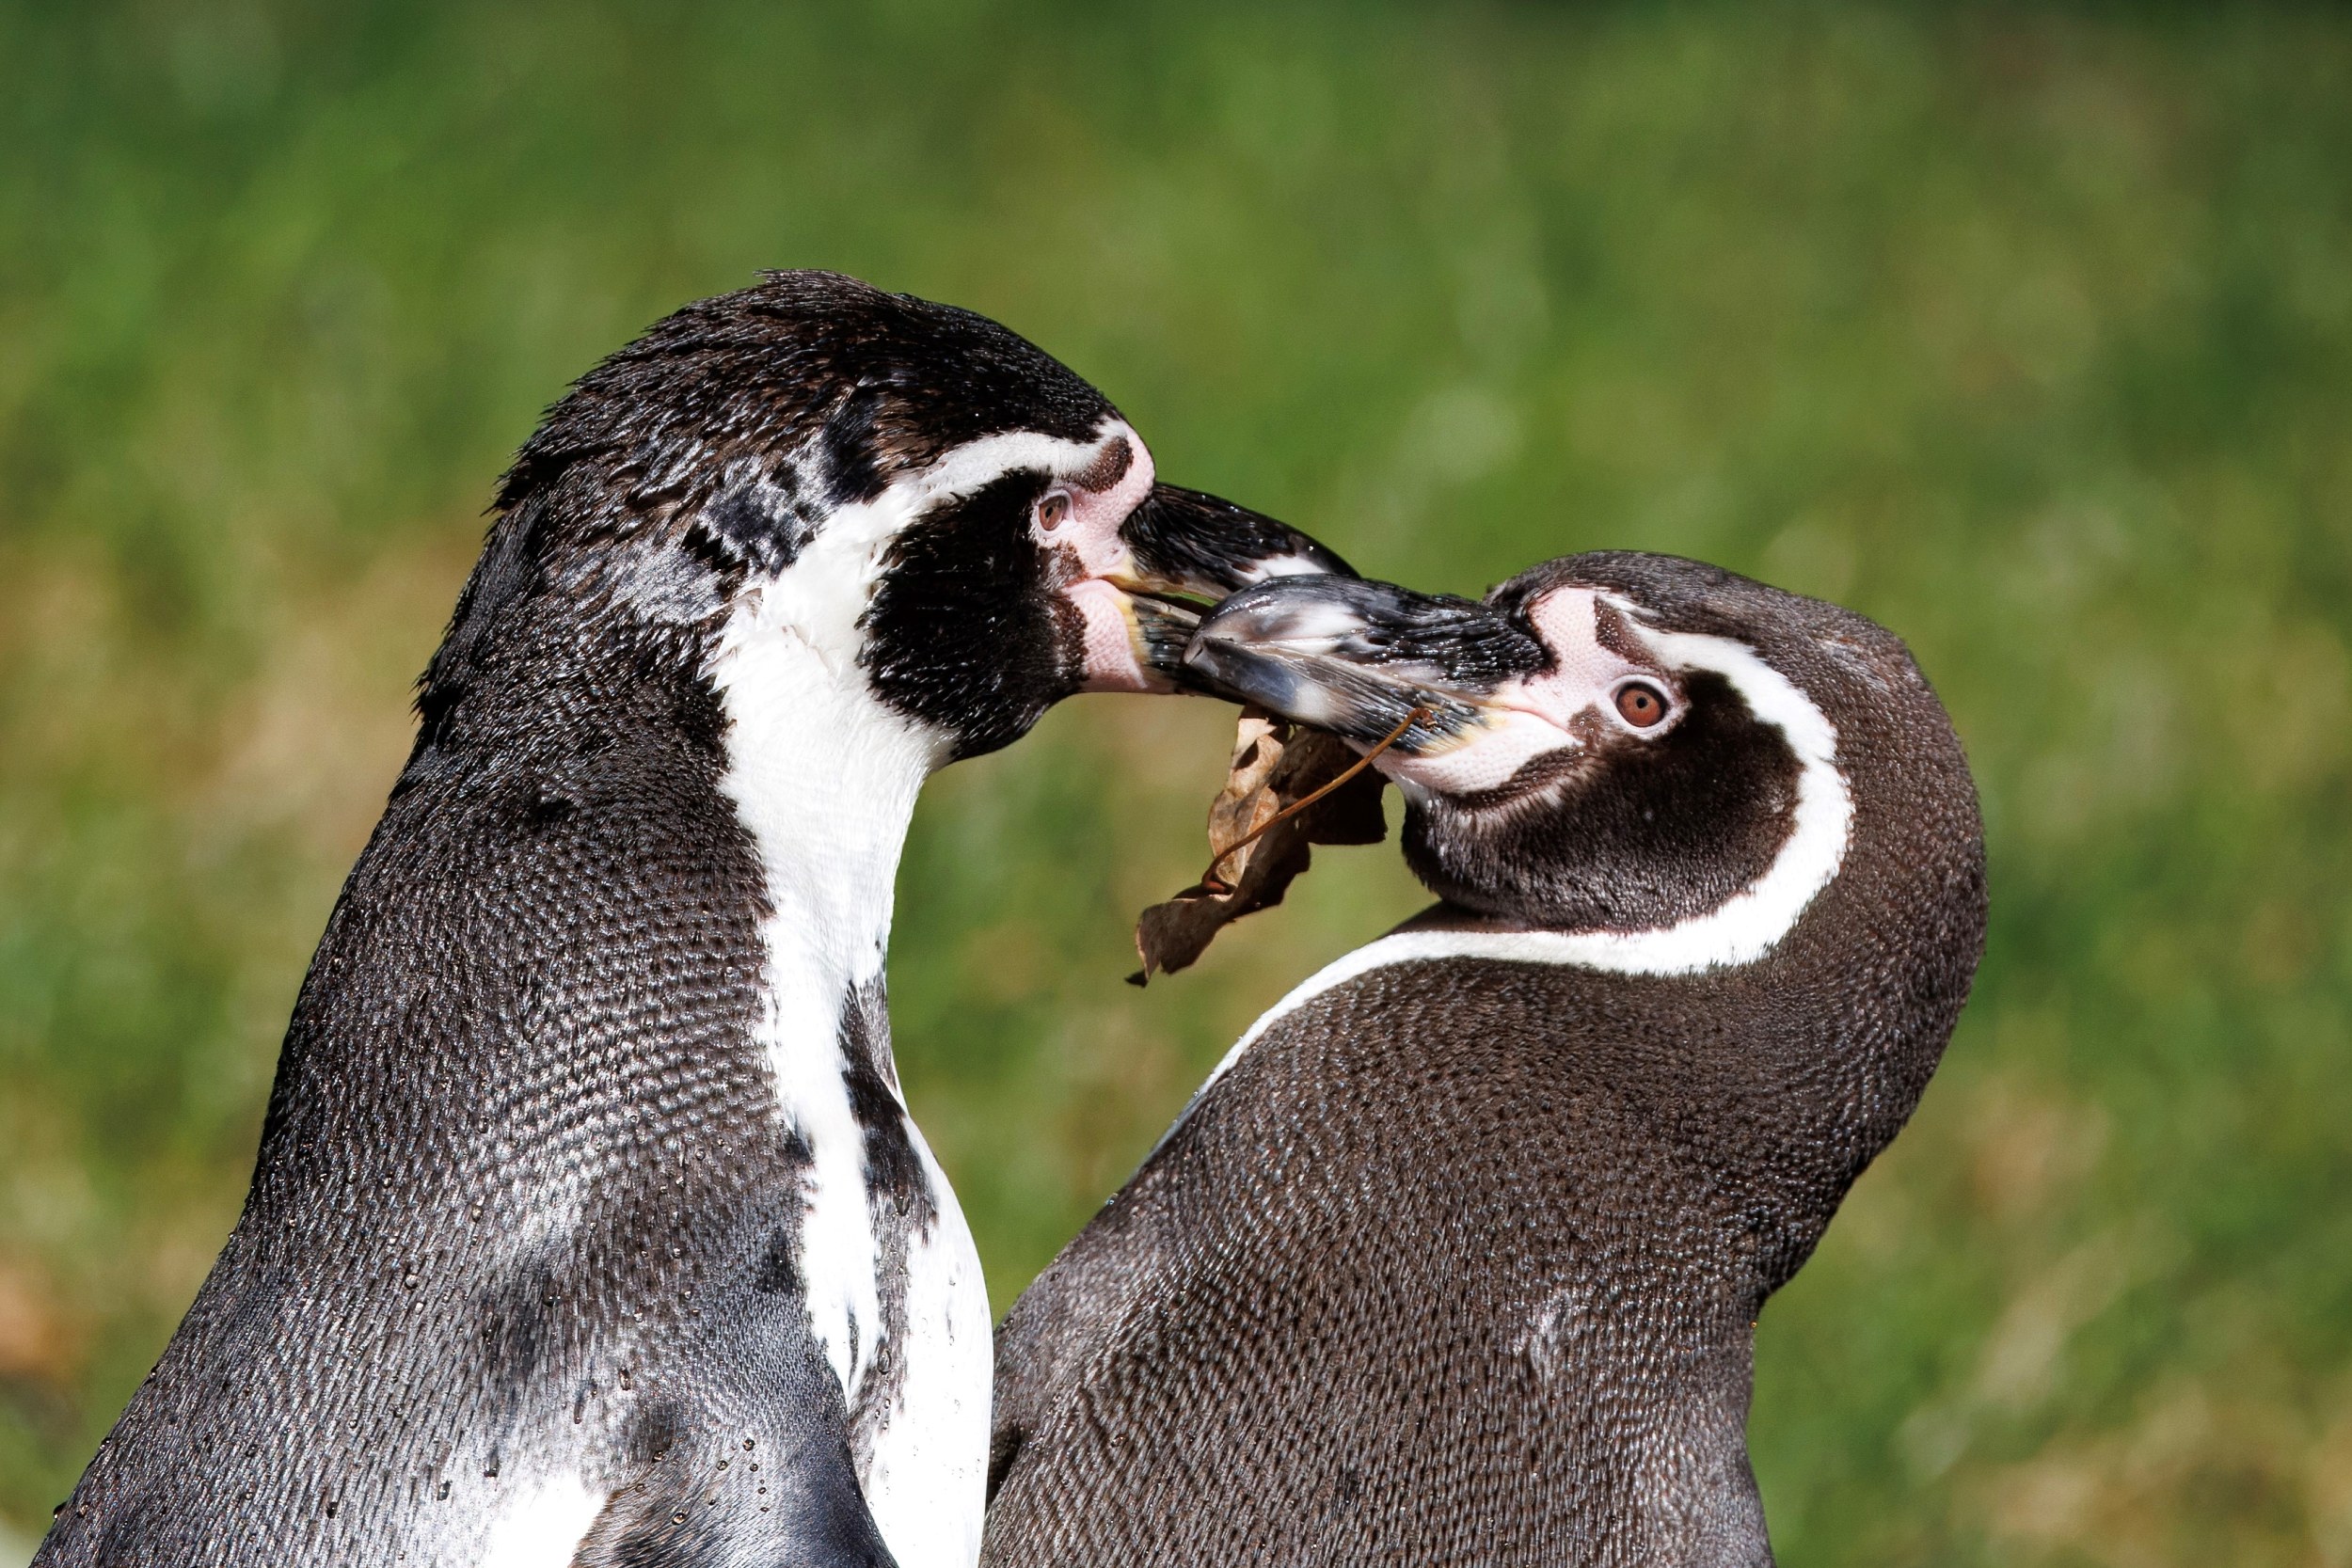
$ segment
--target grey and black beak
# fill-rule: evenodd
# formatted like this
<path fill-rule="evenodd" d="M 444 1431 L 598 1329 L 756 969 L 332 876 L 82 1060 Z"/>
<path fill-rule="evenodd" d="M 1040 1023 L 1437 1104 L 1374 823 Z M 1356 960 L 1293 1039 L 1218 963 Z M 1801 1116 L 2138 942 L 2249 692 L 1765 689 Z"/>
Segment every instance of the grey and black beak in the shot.
<path fill-rule="evenodd" d="M 1142 662 L 1181 685 L 1188 683 L 1183 657 L 1199 623 L 1199 604 L 1213 604 L 1255 584 L 1295 576 L 1355 577 L 1353 569 L 1336 553 L 1297 529 L 1214 496 L 1162 483 L 1156 483 L 1119 530 L 1133 564 L 1133 574 L 1111 579 L 1130 595 L 1136 651 Z"/>
<path fill-rule="evenodd" d="M 1295 528 L 1221 499 L 1163 483 L 1156 484 L 1120 527 L 1120 536 L 1128 546 L 1139 576 L 1136 586 L 1147 592 L 1192 597 L 1214 603 L 1238 591 L 1271 578 L 1297 575 L 1357 575 L 1339 555 Z"/>
<path fill-rule="evenodd" d="M 1541 669 L 1547 657 L 1535 638 L 1486 605 L 1449 595 L 1422 594 L 1394 585 L 1353 578 L 1295 577 L 1267 581 L 1232 595 L 1202 620 L 1183 658 L 1190 684 L 1366 744 L 1381 741 L 1421 709 L 1394 744 L 1406 756 L 1448 750 L 1479 725 L 1486 705 L 1505 680 Z"/>

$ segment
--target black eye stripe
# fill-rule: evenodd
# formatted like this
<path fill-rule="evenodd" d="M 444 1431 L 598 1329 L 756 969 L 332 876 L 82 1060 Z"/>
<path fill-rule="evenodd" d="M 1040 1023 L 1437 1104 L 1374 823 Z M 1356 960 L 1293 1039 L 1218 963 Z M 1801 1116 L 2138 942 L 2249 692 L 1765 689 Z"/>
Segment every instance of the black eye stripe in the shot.
<path fill-rule="evenodd" d="M 863 626 L 867 638 L 861 657 L 877 696 L 899 713 L 956 736 L 958 756 L 998 749 L 1025 732 L 1052 702 L 1076 689 L 1075 666 L 1048 578 L 1050 560 L 1028 528 L 1044 480 L 1035 471 L 1015 469 L 968 494 L 943 499 L 900 531 L 890 548 Z"/>
<path fill-rule="evenodd" d="M 1791 831 L 1801 763 L 1779 726 L 1757 718 L 1727 678 L 1713 671 L 1689 670 L 1677 721 L 1634 730 L 1644 744 L 1535 758 L 1503 787 L 1480 796 L 1433 797 L 1407 817 L 1407 861 L 1426 886 L 1466 908 L 1539 921 L 1554 928 L 1635 930 L 1665 927 L 1715 908 L 1765 874 Z M 1554 786 L 1567 793 L 1549 799 L 1534 792 Z"/>

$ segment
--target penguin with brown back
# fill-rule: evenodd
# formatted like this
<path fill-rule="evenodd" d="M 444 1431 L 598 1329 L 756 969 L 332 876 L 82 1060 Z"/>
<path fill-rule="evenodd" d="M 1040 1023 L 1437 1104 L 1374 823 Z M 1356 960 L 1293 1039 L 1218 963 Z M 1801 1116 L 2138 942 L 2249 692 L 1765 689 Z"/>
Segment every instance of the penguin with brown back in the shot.
<path fill-rule="evenodd" d="M 1905 1123 L 1952 1032 L 1982 948 L 1987 899 L 1977 796 L 1952 724 L 1899 640 L 1860 616 L 1686 560 L 1599 552 L 1537 566 L 1476 603 L 1338 578 L 1269 583 L 1234 595 L 1200 626 L 1185 662 L 1202 683 L 1368 746 L 1414 717 L 1379 766 L 1406 796 L 1407 861 L 1442 903 L 1305 982 L 1248 1031 L 1136 1174 L 1018 1302 L 1001 1330 L 985 1563 L 996 1568 L 1108 1564 L 1763 1564 L 1772 1553 L 1745 1444 L 1756 1315 L 1807 1259 L 1852 1181 Z"/>

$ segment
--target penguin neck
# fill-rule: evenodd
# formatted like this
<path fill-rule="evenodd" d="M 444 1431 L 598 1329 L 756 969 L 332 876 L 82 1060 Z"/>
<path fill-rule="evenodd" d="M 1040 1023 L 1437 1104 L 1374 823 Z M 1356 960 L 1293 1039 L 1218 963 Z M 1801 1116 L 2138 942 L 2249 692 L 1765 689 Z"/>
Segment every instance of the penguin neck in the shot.
<path fill-rule="evenodd" d="M 1804 875 L 1762 899 L 1742 895 L 1672 930 L 1634 933 L 1551 929 L 1441 902 L 1312 974 L 1264 1013 L 1226 1054 L 1165 1136 L 1263 1036 L 1315 999 L 1373 972 L 1415 963 L 1529 966 L 1562 1005 L 1619 1012 L 1633 996 L 1650 999 L 1669 1015 L 1740 1021 L 1740 1049 L 1726 1059 L 1763 1089 L 1775 1116 L 1829 1134 L 1801 1141 L 1827 1160 L 1827 1180 L 1839 1191 L 1901 1124 L 1926 1084 L 1965 994 L 1982 936 L 1982 863 L 1968 804 L 1969 838 L 1937 832 L 1960 808 L 1927 812 L 1928 825 L 1887 828 L 1878 813 L 1852 813 L 1840 792 L 1836 800 L 1834 853 L 1799 840 L 1764 882 L 1793 858 Z M 1679 1075 L 1706 1063 L 1667 1053 L 1655 1058 L 1659 1071 Z"/>
<path fill-rule="evenodd" d="M 770 1052 L 789 1051 L 802 1044 L 834 1065 L 845 1001 L 882 973 L 892 918 L 895 877 L 916 798 L 925 780 L 947 758 L 945 738 L 891 712 L 870 693 L 855 662 L 787 618 L 789 607 L 769 602 L 748 605 L 732 619 L 708 667 L 728 721 L 726 770 L 721 783 L 760 862 L 769 905 L 762 921 L 771 1010 Z M 874 1041 L 888 1074 L 886 1037 Z"/>
<path fill-rule="evenodd" d="M 866 1141 L 878 1108 L 873 1092 L 898 1097 L 882 985 L 897 867 L 916 797 L 926 778 L 949 757 L 945 738 L 895 714 L 868 692 L 855 656 L 854 619 L 805 620 L 801 594 L 755 591 L 732 615 L 707 668 L 726 717 L 726 768 L 720 782 L 758 860 L 767 905 L 759 920 L 762 974 L 754 1041 L 770 1067 L 779 1124 L 807 1160 L 800 1262 L 811 1327 L 846 1396 L 854 1402 L 890 1321 L 877 1271 Z M 944 1180 L 927 1177 L 933 1207 L 953 1207 Z M 919 1150 L 919 1136 L 907 1122 L 903 1133 Z"/>

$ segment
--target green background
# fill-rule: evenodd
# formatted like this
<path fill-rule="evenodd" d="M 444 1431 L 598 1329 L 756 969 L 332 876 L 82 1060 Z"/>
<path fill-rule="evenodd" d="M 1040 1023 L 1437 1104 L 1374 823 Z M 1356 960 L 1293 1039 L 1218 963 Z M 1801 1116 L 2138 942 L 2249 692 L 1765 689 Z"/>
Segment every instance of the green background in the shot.
<path fill-rule="evenodd" d="M 2352 1563 L 2352 16 L 2315 8 L 1963 12 L 1836 7 L 771 7 L 29 5 L 0 5 L 0 1515 L 21 1557 L 187 1302 L 241 1199 L 279 1029 L 329 903 L 408 744 L 407 695 L 478 543 L 492 478 L 564 383 L 665 310 L 777 265 L 828 265 L 997 316 L 1099 383 L 1147 435 L 1164 473 L 1292 517 L 1380 577 L 1471 593 L 1539 558 L 1602 544 L 1684 551 L 1858 607 L 1909 638 L 1967 740 L 1986 802 L 1995 918 L 1977 996 L 1914 1126 L 1861 1184 L 1813 1264 L 1764 1316 L 1753 1442 L 1784 1562 Z M 1122 984 L 1134 911 L 1191 878 L 1230 719 L 1209 704 L 1085 698 L 1016 750 L 943 775 L 924 801 L 902 877 L 893 997 L 909 1095 L 972 1214 L 999 1310 L 1126 1172 L 1230 1038 L 1294 980 L 1417 907 L 1391 848 L 1329 851 L 1286 907 L 1234 930 L 1200 969 L 1138 993 Z"/>

